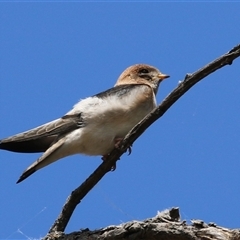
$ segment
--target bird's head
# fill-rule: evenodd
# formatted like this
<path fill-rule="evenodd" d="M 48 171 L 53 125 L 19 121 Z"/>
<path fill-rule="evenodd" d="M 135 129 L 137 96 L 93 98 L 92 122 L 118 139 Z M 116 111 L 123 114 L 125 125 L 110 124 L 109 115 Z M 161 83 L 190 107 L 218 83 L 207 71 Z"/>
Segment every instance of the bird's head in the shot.
<path fill-rule="evenodd" d="M 127 68 L 119 77 L 117 81 L 116 85 L 129 84 L 145 84 L 149 85 L 154 91 L 156 95 L 160 82 L 169 77 L 170 76 L 162 73 L 156 68 L 152 66 L 145 64 L 137 64 Z"/>

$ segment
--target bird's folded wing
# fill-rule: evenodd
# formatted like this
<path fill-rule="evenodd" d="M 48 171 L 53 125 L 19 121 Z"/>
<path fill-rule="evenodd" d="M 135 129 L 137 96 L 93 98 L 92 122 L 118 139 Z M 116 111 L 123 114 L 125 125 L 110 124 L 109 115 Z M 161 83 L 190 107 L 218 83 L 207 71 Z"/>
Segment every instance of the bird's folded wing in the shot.
<path fill-rule="evenodd" d="M 102 92 L 95 95 L 93 97 L 106 98 L 104 97 L 115 96 L 120 98 L 125 96 L 131 94 L 131 91 L 136 90 L 138 88 L 144 88 L 148 85 L 144 84 L 124 84 L 115 86 L 114 87 Z"/>
<path fill-rule="evenodd" d="M 79 128 L 83 126 L 83 122 L 80 113 L 72 115 L 66 115 L 61 118 L 45 124 L 33 129 L 13 136 L 0 140 L 0 149 L 2 149 L 17 152 L 33 153 L 34 152 L 43 152 L 47 150 L 61 135 L 73 130 Z"/>

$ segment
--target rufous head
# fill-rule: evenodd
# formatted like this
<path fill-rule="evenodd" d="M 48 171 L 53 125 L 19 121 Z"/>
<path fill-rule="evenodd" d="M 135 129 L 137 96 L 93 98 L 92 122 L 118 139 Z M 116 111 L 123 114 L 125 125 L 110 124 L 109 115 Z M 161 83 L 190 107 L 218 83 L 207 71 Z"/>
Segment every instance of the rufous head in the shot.
<path fill-rule="evenodd" d="M 156 95 L 158 88 L 161 81 L 169 77 L 170 76 L 162 73 L 156 68 L 152 66 L 145 64 L 137 64 L 127 68 L 119 77 L 116 84 L 114 85 L 133 84 L 146 84 L 150 86 L 153 90 Z"/>

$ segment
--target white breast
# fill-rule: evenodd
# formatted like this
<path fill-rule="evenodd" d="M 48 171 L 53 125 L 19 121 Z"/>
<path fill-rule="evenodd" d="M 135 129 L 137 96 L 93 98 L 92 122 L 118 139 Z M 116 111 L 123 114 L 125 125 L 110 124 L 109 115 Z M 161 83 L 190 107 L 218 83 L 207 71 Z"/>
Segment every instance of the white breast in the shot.
<path fill-rule="evenodd" d="M 81 112 L 85 125 L 84 127 L 74 131 L 69 135 L 69 139 L 74 140 L 79 153 L 90 155 L 107 155 L 114 147 L 114 138 L 123 138 L 131 129 L 135 125 L 147 115 L 156 105 L 156 101 L 154 93 L 149 99 L 142 100 L 141 89 L 133 89 L 130 94 L 123 97 L 120 97 L 116 95 L 111 95 L 104 98 L 92 97 L 82 100 L 74 106 L 74 108 L 67 114 L 72 114 L 76 112 Z"/>

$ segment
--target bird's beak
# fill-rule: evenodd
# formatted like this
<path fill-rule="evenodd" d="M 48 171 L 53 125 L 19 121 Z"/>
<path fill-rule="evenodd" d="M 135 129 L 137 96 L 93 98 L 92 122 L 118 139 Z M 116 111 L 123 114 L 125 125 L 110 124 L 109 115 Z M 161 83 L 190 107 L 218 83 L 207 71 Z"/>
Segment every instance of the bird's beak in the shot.
<path fill-rule="evenodd" d="M 159 79 L 162 80 L 163 80 L 170 77 L 169 75 L 164 74 L 160 73 L 158 76 Z"/>

